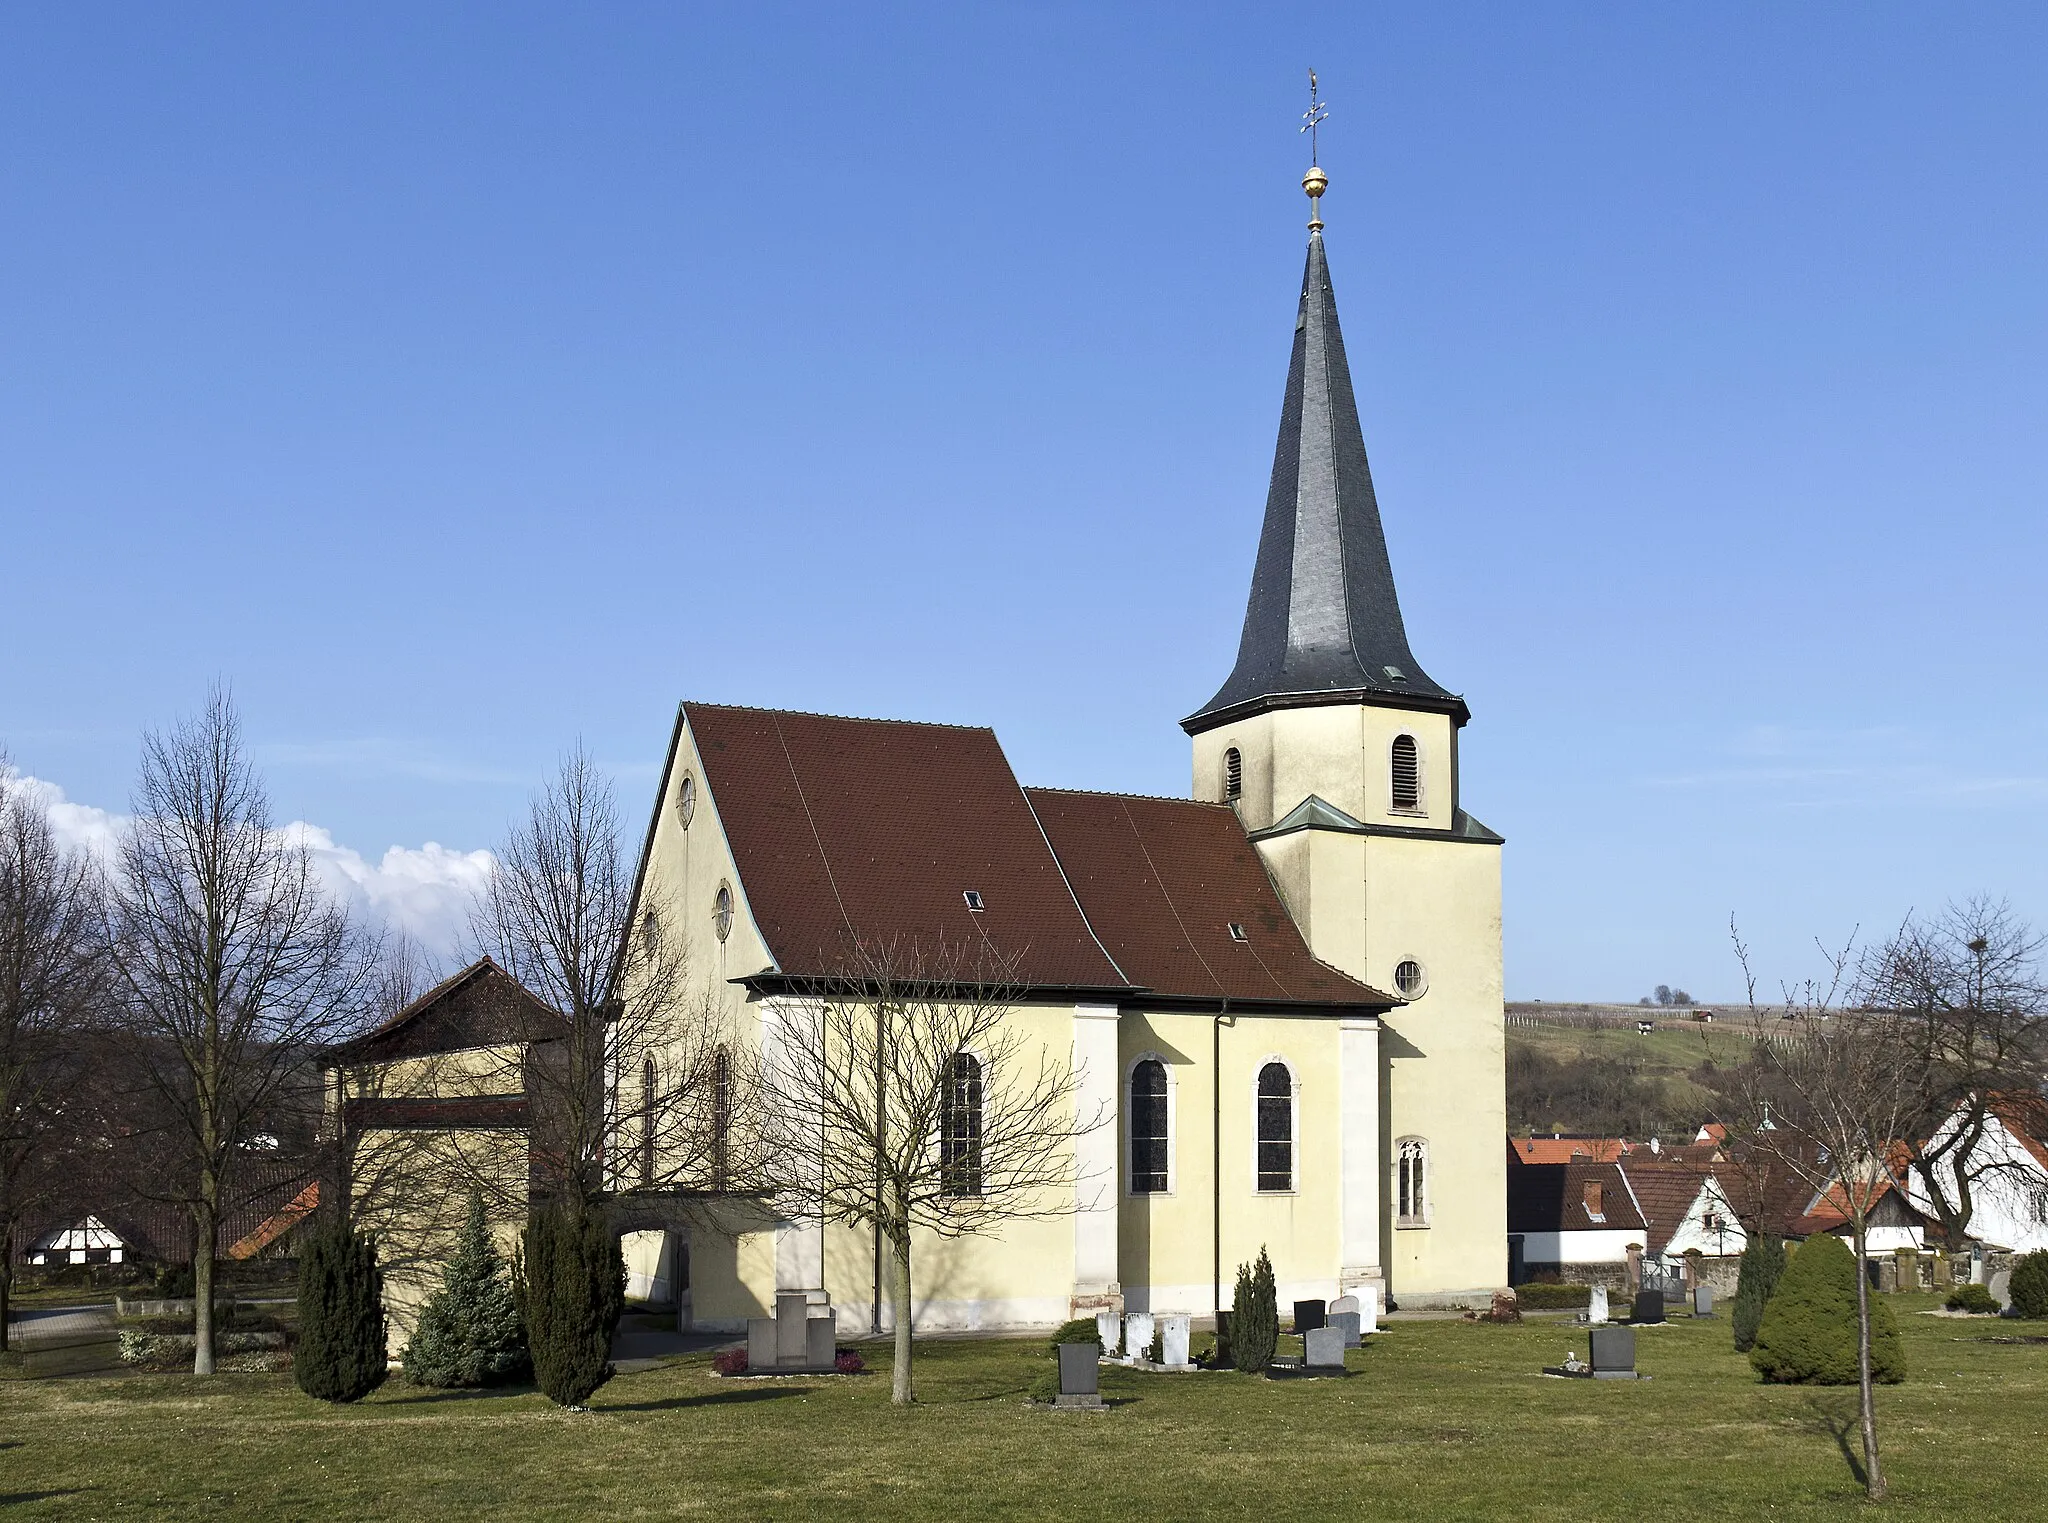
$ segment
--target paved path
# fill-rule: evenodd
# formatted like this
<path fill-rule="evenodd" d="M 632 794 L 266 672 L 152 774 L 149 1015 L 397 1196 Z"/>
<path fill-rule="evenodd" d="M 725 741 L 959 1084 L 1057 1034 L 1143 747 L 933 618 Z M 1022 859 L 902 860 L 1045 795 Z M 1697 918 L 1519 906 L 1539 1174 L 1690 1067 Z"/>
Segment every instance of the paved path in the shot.
<path fill-rule="evenodd" d="M 114 1329 L 111 1306 L 88 1306 L 84 1307 L 26 1309 L 11 1321 L 9 1328 L 10 1343 L 24 1346 L 96 1339 L 110 1335 Z"/>

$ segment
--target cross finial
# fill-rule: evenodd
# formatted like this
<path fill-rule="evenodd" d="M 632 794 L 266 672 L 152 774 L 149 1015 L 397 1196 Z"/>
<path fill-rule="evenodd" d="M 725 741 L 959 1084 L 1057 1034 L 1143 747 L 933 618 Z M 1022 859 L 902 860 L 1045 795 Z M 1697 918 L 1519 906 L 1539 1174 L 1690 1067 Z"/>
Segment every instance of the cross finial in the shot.
<path fill-rule="evenodd" d="M 1320 198 L 1327 187 L 1328 179 L 1319 166 L 1318 129 L 1327 116 L 1327 106 L 1320 97 L 1318 79 L 1312 68 L 1308 72 L 1310 91 L 1310 107 L 1302 116 L 1303 124 L 1299 130 L 1311 137 L 1311 165 L 1301 183 L 1311 202 L 1311 219 L 1307 226 L 1313 231 L 1319 231 L 1324 225 L 1320 217 Z"/>

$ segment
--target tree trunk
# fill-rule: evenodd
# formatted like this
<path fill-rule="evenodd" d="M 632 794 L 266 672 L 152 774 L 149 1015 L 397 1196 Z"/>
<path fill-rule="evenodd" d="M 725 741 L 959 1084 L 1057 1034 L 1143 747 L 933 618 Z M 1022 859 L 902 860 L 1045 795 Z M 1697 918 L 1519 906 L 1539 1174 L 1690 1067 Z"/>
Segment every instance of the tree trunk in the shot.
<path fill-rule="evenodd" d="M 193 1250 L 194 1290 L 194 1360 L 193 1373 L 197 1376 L 210 1376 L 215 1373 L 213 1304 L 215 1221 L 211 1204 L 203 1201 L 195 1216 L 195 1238 Z"/>
<path fill-rule="evenodd" d="M 1870 1501 L 1883 1501 L 1887 1490 L 1881 1467 L 1875 1419 L 1871 1367 L 1871 1311 L 1869 1299 L 1869 1277 L 1866 1269 L 1867 1223 L 1857 1219 L 1852 1224 L 1855 1257 L 1858 1323 L 1858 1359 L 1860 1415 L 1866 1478 L 1866 1493 Z"/>
<path fill-rule="evenodd" d="M 0 1354 L 9 1351 L 9 1319 L 11 1315 L 11 1295 L 13 1276 L 13 1222 L 11 1218 L 0 1221 Z"/>
<path fill-rule="evenodd" d="M 912 1283 L 910 1238 L 907 1230 L 899 1237 L 891 1233 L 893 1269 L 891 1288 L 893 1314 L 895 1319 L 892 1382 L 892 1403 L 907 1404 L 914 1402 L 912 1371 Z"/>

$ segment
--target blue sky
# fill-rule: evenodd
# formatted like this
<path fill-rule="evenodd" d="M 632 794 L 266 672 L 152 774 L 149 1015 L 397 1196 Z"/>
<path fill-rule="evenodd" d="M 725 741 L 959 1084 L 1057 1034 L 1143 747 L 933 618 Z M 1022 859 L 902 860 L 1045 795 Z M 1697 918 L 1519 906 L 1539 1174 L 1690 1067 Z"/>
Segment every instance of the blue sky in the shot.
<path fill-rule="evenodd" d="M 15 7 L 0 24 L 0 742 L 81 806 L 124 808 L 140 735 L 232 682 L 280 807 L 362 855 L 487 847 L 563 747 L 582 736 L 642 814 L 679 697 L 995 725 L 1025 781 L 1185 794 L 1188 714 L 1230 668 L 1263 502 L 1301 262 L 1304 68 L 1323 76 L 1329 253 L 1412 643 L 1432 674 L 1468 695 L 1465 802 L 1504 834 L 1510 996 L 1631 998 L 1666 980 L 1710 999 L 1738 990 L 1725 929 L 1736 913 L 1770 974 L 1806 972 L 1812 945 L 1980 891 L 2048 920 L 2043 487 L 2048 12 L 2021 6 L 738 7 L 362 6 Z"/>

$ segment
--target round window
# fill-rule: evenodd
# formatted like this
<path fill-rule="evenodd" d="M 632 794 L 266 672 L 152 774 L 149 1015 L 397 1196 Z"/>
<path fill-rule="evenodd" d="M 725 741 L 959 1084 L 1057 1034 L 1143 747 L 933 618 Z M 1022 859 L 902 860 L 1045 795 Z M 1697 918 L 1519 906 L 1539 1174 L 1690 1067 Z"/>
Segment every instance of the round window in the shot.
<path fill-rule="evenodd" d="M 1415 999 L 1427 990 L 1427 978 L 1422 966 L 1417 960 L 1409 959 L 1399 963 L 1395 969 L 1394 978 L 1398 992 L 1406 999 Z"/>
<path fill-rule="evenodd" d="M 722 942 L 727 939 L 732 925 L 733 913 L 732 895 L 728 886 L 722 885 L 715 895 L 712 918 L 714 931 L 718 939 Z"/>
<path fill-rule="evenodd" d="M 689 827 L 694 813 L 695 795 L 696 790 L 693 777 L 686 775 L 681 781 L 676 794 L 675 808 L 680 822 L 685 829 Z"/>

